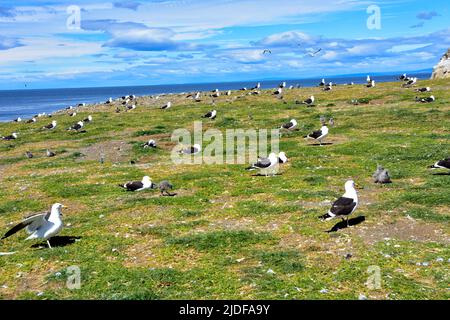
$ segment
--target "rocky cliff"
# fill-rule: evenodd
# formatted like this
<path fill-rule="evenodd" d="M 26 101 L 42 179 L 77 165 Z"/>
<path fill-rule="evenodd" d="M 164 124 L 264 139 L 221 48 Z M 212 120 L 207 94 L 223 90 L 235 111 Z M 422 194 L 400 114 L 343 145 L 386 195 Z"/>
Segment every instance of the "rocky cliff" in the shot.
<path fill-rule="evenodd" d="M 450 49 L 448 49 L 447 53 L 445 53 L 438 64 L 434 67 L 431 79 L 435 79 L 450 78 Z"/>

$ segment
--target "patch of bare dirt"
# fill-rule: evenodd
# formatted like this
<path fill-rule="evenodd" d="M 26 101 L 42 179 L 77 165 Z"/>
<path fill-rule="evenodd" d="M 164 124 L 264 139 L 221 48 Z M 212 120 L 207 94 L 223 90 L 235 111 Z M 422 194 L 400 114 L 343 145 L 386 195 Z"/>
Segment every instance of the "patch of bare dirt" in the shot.
<path fill-rule="evenodd" d="M 440 228 L 434 224 L 421 222 L 414 219 L 403 218 L 403 219 L 397 221 L 389 224 L 384 224 L 380 223 L 372 226 L 358 226 L 358 228 L 353 228 L 348 231 L 352 234 L 360 236 L 363 241 L 368 244 L 371 245 L 386 238 L 404 241 L 434 242 L 450 244 L 450 237 Z"/>
<path fill-rule="evenodd" d="M 99 161 L 102 156 L 103 156 L 104 161 L 113 162 L 113 163 L 118 162 L 129 160 L 129 153 L 131 149 L 131 145 L 124 141 L 104 141 L 79 150 L 84 156 L 80 159 L 87 160 L 95 160 Z"/>

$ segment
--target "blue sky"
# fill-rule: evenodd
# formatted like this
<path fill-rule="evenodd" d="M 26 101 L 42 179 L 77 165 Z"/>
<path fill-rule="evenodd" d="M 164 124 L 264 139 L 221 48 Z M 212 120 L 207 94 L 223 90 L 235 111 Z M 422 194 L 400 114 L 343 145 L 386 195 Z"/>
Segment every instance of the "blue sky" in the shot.
<path fill-rule="evenodd" d="M 139 85 L 223 81 L 316 77 L 347 74 L 407 71 L 431 69 L 450 45 L 450 6 L 448 0 L 427 1 L 419 0 L 379 0 L 375 1 L 337 0 L 318 1 L 306 0 L 152 0 L 89 1 L 85 0 L 57 1 L 35 1 L 1 0 L 0 5 L 0 89 L 42 88 Z M 379 29 L 367 28 L 367 21 L 372 14 L 367 12 L 367 8 L 374 5 L 381 9 Z M 75 18 L 75 29 L 66 25 L 71 16 L 68 7 L 73 5 L 80 9 L 79 29 Z M 315 57 L 309 54 L 320 49 Z M 272 52 L 264 54 L 265 48 Z"/>

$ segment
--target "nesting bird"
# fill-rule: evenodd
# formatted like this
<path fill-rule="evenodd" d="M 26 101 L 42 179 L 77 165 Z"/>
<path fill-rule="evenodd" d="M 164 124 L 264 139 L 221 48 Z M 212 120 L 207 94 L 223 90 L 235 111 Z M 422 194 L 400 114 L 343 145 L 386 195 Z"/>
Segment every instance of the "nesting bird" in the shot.
<path fill-rule="evenodd" d="M 431 88 L 429 87 L 425 87 L 421 88 L 415 89 L 416 92 L 424 93 L 425 92 L 431 92 Z"/>
<path fill-rule="evenodd" d="M 55 152 L 51 151 L 48 149 L 46 151 L 46 156 L 49 157 L 53 157 L 57 154 Z"/>
<path fill-rule="evenodd" d="M 169 102 L 161 107 L 162 110 L 171 108 L 172 103 L 169 101 Z"/>
<path fill-rule="evenodd" d="M 403 87 L 410 87 L 416 84 L 418 79 L 415 77 L 413 78 L 412 78 L 404 83 L 402 86 Z"/>
<path fill-rule="evenodd" d="M 156 148 L 157 146 L 156 142 L 154 142 L 156 141 L 152 139 L 143 144 L 143 148 Z"/>
<path fill-rule="evenodd" d="M 142 180 L 140 181 L 136 181 L 128 182 L 124 184 L 119 184 L 119 186 L 127 190 L 128 191 L 141 191 L 146 189 L 155 188 L 155 185 L 151 180 L 149 176 L 144 176 Z"/>
<path fill-rule="evenodd" d="M 431 97 L 421 98 L 416 97 L 416 102 L 425 103 L 431 103 L 435 101 L 436 100 L 434 96 L 434 95 L 429 96 Z"/>
<path fill-rule="evenodd" d="M 356 209 L 358 205 L 358 197 L 357 192 L 355 188 L 355 184 L 353 180 L 350 180 L 345 183 L 345 191 L 344 195 L 338 198 L 332 205 L 331 209 L 324 215 L 320 217 L 323 221 L 328 221 L 334 218 L 341 218 L 342 220 L 346 220 L 347 226 L 349 226 L 349 220 L 348 222 L 349 217 Z"/>
<path fill-rule="evenodd" d="M 18 134 L 14 132 L 15 133 L 13 133 L 10 135 L 6 136 L 2 136 L 2 140 L 14 140 L 18 138 Z"/>
<path fill-rule="evenodd" d="M 88 116 L 88 117 L 81 121 L 86 122 L 92 122 L 93 119 L 91 115 Z"/>
<path fill-rule="evenodd" d="M 274 153 L 270 153 L 268 158 L 259 158 L 257 162 L 251 165 L 251 166 L 245 169 L 250 171 L 255 170 L 261 170 L 259 171 L 264 172 L 267 177 L 271 168 L 272 169 L 279 163 L 279 159 L 277 155 Z M 274 172 L 271 173 L 274 174 Z"/>
<path fill-rule="evenodd" d="M 50 249 L 52 248 L 49 240 L 56 235 L 61 231 L 63 227 L 62 216 L 62 211 L 63 205 L 59 203 L 53 204 L 50 212 L 46 213 L 36 214 L 29 217 L 25 219 L 20 223 L 8 231 L 1 239 L 5 239 L 11 236 L 21 230 L 25 228 L 30 235 L 25 240 L 39 239 L 43 239 L 47 241 L 47 244 Z"/>
<path fill-rule="evenodd" d="M 431 169 L 445 169 L 450 170 L 450 158 L 447 158 L 436 162 L 434 165 L 430 166 Z"/>
<path fill-rule="evenodd" d="M 201 150 L 201 146 L 198 144 L 194 144 L 194 145 L 187 148 L 183 149 L 178 152 L 181 154 L 186 154 L 193 155 L 198 154 Z"/>
<path fill-rule="evenodd" d="M 294 119 L 293 119 L 288 122 L 282 125 L 280 129 L 293 130 L 297 127 L 298 124 L 296 120 Z"/>
<path fill-rule="evenodd" d="M 51 123 L 46 126 L 45 126 L 41 129 L 46 129 L 51 130 L 55 128 L 56 128 L 57 124 L 57 121 L 55 120 L 54 119 Z"/>
<path fill-rule="evenodd" d="M 313 96 L 309 96 L 311 97 L 301 102 L 300 103 L 300 104 L 304 104 L 308 106 L 312 106 L 313 105 L 315 101 L 315 97 Z"/>
<path fill-rule="evenodd" d="M 84 127 L 84 123 L 81 121 L 78 122 L 72 126 L 67 129 L 69 131 L 70 131 L 74 130 L 78 132 L 80 130 Z"/>
<path fill-rule="evenodd" d="M 375 183 L 383 184 L 387 184 L 392 182 L 391 179 L 389 172 L 380 165 L 378 165 L 376 170 L 372 177 L 373 177 Z"/>
<path fill-rule="evenodd" d="M 33 117 L 25 122 L 27 123 L 27 124 L 36 122 L 38 120 L 34 117 Z"/>
<path fill-rule="evenodd" d="M 206 113 L 206 114 L 201 117 L 205 118 L 208 118 L 212 120 L 216 118 L 217 112 L 216 110 L 213 110 Z"/>

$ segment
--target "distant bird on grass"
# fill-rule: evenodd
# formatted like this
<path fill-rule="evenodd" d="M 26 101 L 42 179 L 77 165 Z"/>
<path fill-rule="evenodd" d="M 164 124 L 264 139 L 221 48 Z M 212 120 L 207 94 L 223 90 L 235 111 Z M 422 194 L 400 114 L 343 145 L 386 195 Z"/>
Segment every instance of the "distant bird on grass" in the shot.
<path fill-rule="evenodd" d="M 54 119 L 51 123 L 41 128 L 44 129 L 51 130 L 55 128 L 56 128 L 57 124 L 57 121 L 55 120 Z"/>
<path fill-rule="evenodd" d="M 199 154 L 197 153 L 201 152 L 201 146 L 198 144 L 194 144 L 194 145 L 187 148 L 183 149 L 178 152 L 181 154 L 192 155 Z"/>
<path fill-rule="evenodd" d="M 450 157 L 445 159 L 436 162 L 436 163 L 429 167 L 432 169 L 445 169 L 450 170 Z"/>
<path fill-rule="evenodd" d="M 163 108 L 163 110 L 171 108 L 172 104 L 170 101 L 169 102 L 161 107 L 162 110 Z"/>
<path fill-rule="evenodd" d="M 30 151 L 26 151 L 25 156 L 26 154 L 26 157 L 30 159 L 34 157 L 34 156 Z"/>
<path fill-rule="evenodd" d="M 19 117 L 15 119 L 14 118 L 13 122 L 22 122 L 22 121 L 21 117 Z"/>
<path fill-rule="evenodd" d="M 324 78 L 323 78 L 319 84 L 319 87 L 322 87 L 326 85 L 326 82 Z"/>
<path fill-rule="evenodd" d="M 415 77 L 405 82 L 402 86 L 403 87 L 410 87 L 416 84 L 418 79 Z"/>
<path fill-rule="evenodd" d="M 297 127 L 298 124 L 296 120 L 295 119 L 291 119 L 290 121 L 282 125 L 280 129 L 293 130 Z"/>
<path fill-rule="evenodd" d="M 130 105 L 126 107 L 128 112 L 129 111 L 136 109 L 136 105 L 134 104 L 132 105 Z"/>
<path fill-rule="evenodd" d="M 119 186 L 127 190 L 128 191 L 141 191 L 147 189 L 154 189 L 155 185 L 151 180 L 149 176 L 144 176 L 142 180 L 140 181 L 136 181 L 128 182 L 124 184 L 119 184 Z"/>
<path fill-rule="evenodd" d="M 274 95 L 281 95 L 283 93 L 283 89 L 282 88 L 278 88 L 271 94 Z"/>
<path fill-rule="evenodd" d="M 92 122 L 93 118 L 90 114 L 88 117 L 83 120 L 82 121 L 86 123 L 91 122 Z"/>
<path fill-rule="evenodd" d="M 69 116 L 72 117 L 76 116 L 78 114 L 75 112 L 71 113 L 69 113 Z"/>
<path fill-rule="evenodd" d="M 331 209 L 324 215 L 320 217 L 323 221 L 328 221 L 334 218 L 341 218 L 342 220 L 346 220 L 347 226 L 348 228 L 349 224 L 349 217 L 356 209 L 358 205 L 358 197 L 357 192 L 355 188 L 355 184 L 353 180 L 350 180 L 345 183 L 345 191 L 344 195 L 336 200 L 332 205 Z"/>
<path fill-rule="evenodd" d="M 59 203 L 55 203 L 52 207 L 50 212 L 46 213 L 38 214 L 33 215 L 25 219 L 20 223 L 8 231 L 1 239 L 5 239 L 25 228 L 30 235 L 26 240 L 39 239 L 43 239 L 47 241 L 47 246 L 51 249 L 50 239 L 59 233 L 63 229 L 62 214 L 61 210 L 64 206 Z"/>
<path fill-rule="evenodd" d="M 421 88 L 415 89 L 416 92 L 420 92 L 422 93 L 427 92 L 431 92 L 431 88 L 429 87 L 425 87 Z"/>
<path fill-rule="evenodd" d="M 313 106 L 315 101 L 315 97 L 314 96 L 310 96 L 310 98 L 303 100 L 305 101 L 295 102 L 298 104 L 304 104 L 308 106 Z"/>
<path fill-rule="evenodd" d="M 49 157 L 53 157 L 57 154 L 55 152 L 51 151 L 48 149 L 46 151 L 46 156 Z"/>
<path fill-rule="evenodd" d="M 370 83 L 368 83 L 366 87 L 369 88 L 374 88 L 376 85 L 375 80 L 371 80 Z"/>
<path fill-rule="evenodd" d="M 392 183 L 391 178 L 389 172 L 380 165 L 378 165 L 376 170 L 372 177 L 373 177 L 375 183 L 384 184 Z"/>
<path fill-rule="evenodd" d="M 322 145 L 322 142 L 324 138 L 328 136 L 329 130 L 327 126 L 326 125 L 322 126 L 320 130 L 313 131 L 313 132 L 303 137 L 306 139 L 313 139 L 319 141 L 320 145 Z"/>
<path fill-rule="evenodd" d="M 38 120 L 34 117 L 26 121 L 27 124 L 36 122 Z"/>
<path fill-rule="evenodd" d="M 14 140 L 18 138 L 18 134 L 14 132 L 15 133 L 13 133 L 10 135 L 6 136 L 2 136 L 2 138 L 0 139 L 5 140 Z"/>
<path fill-rule="evenodd" d="M 84 126 L 84 123 L 81 121 L 78 122 L 72 126 L 67 129 L 69 131 L 77 131 L 77 132 L 81 130 Z"/>
<path fill-rule="evenodd" d="M 251 165 L 250 167 L 246 168 L 246 170 L 261 170 L 259 171 L 264 172 L 267 177 L 271 169 L 272 169 L 279 163 L 279 159 L 277 155 L 274 153 L 270 153 L 268 158 L 259 158 L 257 162 Z M 274 171 L 272 171 L 272 175 L 274 175 Z"/>
<path fill-rule="evenodd" d="M 206 114 L 201 117 L 205 118 L 208 118 L 212 120 L 216 118 L 217 112 L 216 110 L 213 110 L 206 113 Z"/>
<path fill-rule="evenodd" d="M 434 95 L 429 96 L 431 97 L 422 98 L 416 97 L 416 102 L 425 103 L 430 103 L 435 102 L 436 99 L 435 99 Z"/>
<path fill-rule="evenodd" d="M 157 146 L 156 142 L 154 141 L 156 140 L 151 139 L 150 140 L 143 144 L 143 148 L 156 148 Z"/>
<path fill-rule="evenodd" d="M 162 196 L 166 195 L 168 196 L 172 196 L 176 195 L 169 192 L 169 190 L 172 190 L 173 188 L 173 186 L 169 181 L 165 180 L 161 182 L 160 182 L 158 186 L 161 194 Z"/>

